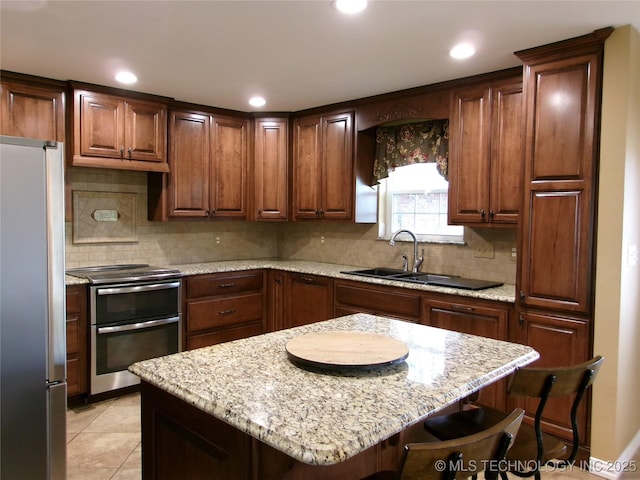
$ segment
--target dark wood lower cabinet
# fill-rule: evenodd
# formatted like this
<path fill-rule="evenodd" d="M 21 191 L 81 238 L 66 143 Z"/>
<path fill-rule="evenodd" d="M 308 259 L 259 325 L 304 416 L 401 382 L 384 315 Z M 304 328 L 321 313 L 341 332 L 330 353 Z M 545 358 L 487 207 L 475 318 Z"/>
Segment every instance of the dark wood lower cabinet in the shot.
<path fill-rule="evenodd" d="M 507 339 L 507 329 L 509 317 L 512 310 L 508 305 L 495 302 L 485 301 L 481 299 L 471 299 L 449 295 L 440 295 L 436 296 L 424 296 L 422 305 L 423 313 L 422 323 L 427 325 L 459 332 L 471 334 L 494 339 L 503 340 Z M 485 405 L 504 410 L 506 402 L 506 380 L 501 380 L 486 387 L 479 392 L 477 402 Z"/>
<path fill-rule="evenodd" d="M 326 320 L 334 317 L 333 310 L 333 279 L 328 277 L 295 273 L 288 273 L 285 278 L 284 309 L 284 328 L 289 328 Z"/>
<path fill-rule="evenodd" d="M 86 394 L 88 390 L 88 337 L 87 298 L 87 287 L 83 285 L 75 285 L 66 287 L 66 339 L 67 357 L 66 361 L 67 373 L 67 396 L 72 397 Z"/>
<path fill-rule="evenodd" d="M 589 322 L 583 319 L 530 311 L 521 311 L 518 320 L 518 324 L 511 333 L 511 341 L 527 344 L 540 353 L 540 359 L 529 366 L 533 367 L 552 367 L 573 365 L 587 361 L 591 356 L 589 350 Z M 543 419 L 543 427 L 545 431 L 563 438 L 571 439 L 570 411 L 573 398 L 560 397 L 549 399 Z M 582 445 L 588 445 L 590 436 L 589 426 L 590 396 L 589 390 L 586 398 L 584 399 L 578 412 L 578 425 Z M 509 398 L 509 408 L 518 406 L 530 413 L 535 412 L 538 401 L 530 399 L 517 399 Z"/>
<path fill-rule="evenodd" d="M 142 480 L 174 480 L 180 478 L 195 480 L 349 480 L 365 477 L 380 470 L 395 469 L 403 445 L 416 438 L 417 430 L 423 430 L 421 423 L 382 442 L 339 464 L 327 466 L 317 466 L 305 464 L 219 420 L 212 416 L 148 383 L 143 381 L 141 386 L 142 400 Z"/>

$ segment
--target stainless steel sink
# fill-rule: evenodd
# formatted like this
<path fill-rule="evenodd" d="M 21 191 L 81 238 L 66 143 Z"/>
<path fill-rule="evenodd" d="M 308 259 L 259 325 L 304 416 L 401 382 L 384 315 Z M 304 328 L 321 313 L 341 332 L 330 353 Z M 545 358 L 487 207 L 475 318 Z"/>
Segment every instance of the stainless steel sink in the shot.
<path fill-rule="evenodd" d="M 401 270 L 382 267 L 375 268 L 341 272 L 341 273 L 360 276 L 376 278 L 428 285 L 432 285 L 472 290 L 479 290 L 500 286 L 504 283 L 498 282 L 464 278 L 457 276 L 453 276 L 429 273 L 422 273 L 408 272 Z"/>

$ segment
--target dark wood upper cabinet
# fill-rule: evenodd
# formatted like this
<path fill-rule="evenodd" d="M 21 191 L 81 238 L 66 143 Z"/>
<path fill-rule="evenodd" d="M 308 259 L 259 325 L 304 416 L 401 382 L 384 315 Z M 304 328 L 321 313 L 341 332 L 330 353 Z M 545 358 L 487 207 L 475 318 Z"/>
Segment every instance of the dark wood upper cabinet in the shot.
<path fill-rule="evenodd" d="M 353 111 L 318 116 L 302 117 L 294 120 L 293 133 L 293 219 L 298 220 L 306 219 L 331 220 L 351 220 L 353 216 L 353 199 L 355 185 L 353 175 Z"/>
<path fill-rule="evenodd" d="M 149 218 L 153 220 L 166 220 L 170 218 L 232 218 L 245 219 L 247 215 L 247 177 L 249 120 L 215 115 L 205 112 L 175 110 L 170 112 L 169 131 L 169 165 L 171 170 L 168 175 L 149 174 Z"/>
<path fill-rule="evenodd" d="M 450 113 L 449 202 L 449 223 L 476 226 L 491 226 L 499 224 L 517 224 L 521 199 L 522 131 L 522 78 L 509 79 L 460 88 L 452 92 Z"/>
<path fill-rule="evenodd" d="M 209 180 L 210 158 L 210 115 L 189 112 L 173 111 L 170 113 L 169 132 L 169 164 L 171 172 L 168 176 L 168 217 L 207 217 L 209 212 Z"/>
<path fill-rule="evenodd" d="M 543 308 L 560 311 L 590 314 L 592 307 L 593 268 L 595 224 L 595 173 L 597 169 L 603 44 L 606 37 L 596 31 L 591 35 L 549 46 L 516 53 L 525 63 L 524 86 L 525 109 L 524 198 L 520 236 L 519 273 L 520 302 L 522 306 Z"/>
<path fill-rule="evenodd" d="M 212 156 L 210 172 L 210 215 L 216 217 L 247 218 L 247 173 L 249 120 L 238 118 L 213 116 L 211 120 L 211 152 Z"/>
<path fill-rule="evenodd" d="M 254 216 L 256 220 L 275 220 L 284 221 L 288 219 L 288 120 L 280 118 L 261 118 L 255 120 L 255 140 L 253 170 L 254 176 Z"/>
<path fill-rule="evenodd" d="M 0 134 L 12 136 L 65 142 L 65 94 L 63 88 L 57 89 L 51 87 L 39 86 L 3 81 L 0 86 L 1 91 L 0 112 L 1 123 Z"/>
<path fill-rule="evenodd" d="M 74 120 L 72 165 L 77 166 L 123 169 L 162 172 L 167 172 L 169 168 L 167 162 L 167 108 L 165 104 L 76 89 L 74 93 Z"/>

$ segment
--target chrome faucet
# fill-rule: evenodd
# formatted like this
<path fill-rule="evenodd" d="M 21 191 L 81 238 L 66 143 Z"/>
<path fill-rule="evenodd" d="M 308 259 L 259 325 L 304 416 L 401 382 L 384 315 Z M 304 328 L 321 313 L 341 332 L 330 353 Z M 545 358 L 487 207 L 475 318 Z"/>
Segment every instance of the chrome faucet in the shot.
<path fill-rule="evenodd" d="M 405 229 L 401 229 L 395 232 L 394 232 L 388 245 L 394 246 L 396 238 L 399 234 L 404 233 L 409 234 L 412 238 L 414 243 L 413 264 L 412 272 L 419 272 L 424 260 L 424 249 L 422 249 L 422 256 L 418 258 L 418 243 L 417 238 L 414 233 L 409 230 Z M 403 265 L 403 269 L 408 272 L 408 266 L 406 260 Z"/>

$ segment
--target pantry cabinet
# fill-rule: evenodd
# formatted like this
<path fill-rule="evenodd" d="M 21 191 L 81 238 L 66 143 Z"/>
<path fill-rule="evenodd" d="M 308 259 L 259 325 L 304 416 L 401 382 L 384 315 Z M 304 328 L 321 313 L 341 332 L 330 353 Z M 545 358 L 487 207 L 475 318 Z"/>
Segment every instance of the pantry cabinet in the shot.
<path fill-rule="evenodd" d="M 288 120 L 280 118 L 260 118 L 255 120 L 255 139 L 253 169 L 254 175 L 253 193 L 254 197 L 254 210 L 253 215 L 256 220 L 265 220 L 284 221 L 288 219 L 288 181 L 289 177 L 288 158 Z"/>
<path fill-rule="evenodd" d="M 167 162 L 167 106 L 162 103 L 82 90 L 74 90 L 73 103 L 73 150 L 72 165 L 78 166 L 165 172 L 169 170 Z"/>
<path fill-rule="evenodd" d="M 353 111 L 332 114 L 295 118 L 293 125 L 293 168 L 292 172 L 293 212 L 293 220 L 351 220 L 353 216 L 354 179 L 353 174 Z"/>
<path fill-rule="evenodd" d="M 67 395 L 71 397 L 86 394 L 88 390 L 88 360 L 89 356 L 88 345 L 87 289 L 86 285 L 75 285 L 66 287 L 66 345 Z"/>
<path fill-rule="evenodd" d="M 185 350 L 189 350 L 215 344 L 265 333 L 265 308 L 263 285 L 263 270 L 249 270 L 251 271 L 230 272 L 190 276 L 185 281 L 184 306 L 183 310 L 185 330 L 183 345 Z"/>
<path fill-rule="evenodd" d="M 451 93 L 450 122 L 449 190 L 449 205 L 448 209 L 449 223 L 474 226 L 492 226 L 518 223 L 522 186 L 522 80 L 519 76 L 456 89 Z"/>
<path fill-rule="evenodd" d="M 0 85 L 1 96 L 0 105 L 0 117 L 1 121 L 0 134 L 4 135 L 62 142 L 65 142 L 65 89 L 10 81 L 3 81 Z"/>
<path fill-rule="evenodd" d="M 596 192 L 598 161 L 602 71 L 604 42 L 613 29 L 607 28 L 582 37 L 515 53 L 524 62 L 524 86 L 525 130 L 523 207 L 518 242 L 517 293 L 518 326 L 510 332 L 510 339 L 528 344 L 540 352 L 541 356 L 534 366 L 546 367 L 572 365 L 584 362 L 594 355 L 592 348 L 596 211 Z M 543 420 L 547 431 L 570 439 L 567 421 L 572 399 L 551 399 Z M 589 444 L 589 398 L 578 414 L 582 443 Z"/>

